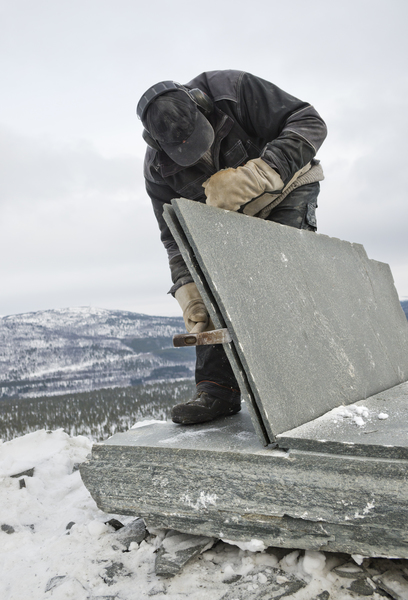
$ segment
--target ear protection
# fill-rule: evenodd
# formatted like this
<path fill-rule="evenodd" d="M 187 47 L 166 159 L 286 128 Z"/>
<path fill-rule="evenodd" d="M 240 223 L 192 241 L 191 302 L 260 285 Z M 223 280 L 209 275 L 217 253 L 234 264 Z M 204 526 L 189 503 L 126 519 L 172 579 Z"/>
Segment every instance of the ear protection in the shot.
<path fill-rule="evenodd" d="M 172 81 L 164 81 L 155 85 L 148 89 L 138 102 L 137 109 L 137 115 L 144 125 L 144 129 L 142 136 L 146 143 L 151 147 L 157 150 L 161 150 L 161 147 L 158 141 L 153 138 L 149 132 L 144 121 L 147 110 L 150 105 L 157 97 L 170 91 L 176 91 L 176 90 L 185 92 L 189 97 L 206 116 L 213 111 L 213 102 L 210 97 L 198 88 L 189 89 L 179 83 Z"/>

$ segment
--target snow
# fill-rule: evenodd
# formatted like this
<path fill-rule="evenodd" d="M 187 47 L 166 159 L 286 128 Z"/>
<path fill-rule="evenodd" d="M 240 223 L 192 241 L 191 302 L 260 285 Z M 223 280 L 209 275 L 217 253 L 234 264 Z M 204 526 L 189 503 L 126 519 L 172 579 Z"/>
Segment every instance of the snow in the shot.
<path fill-rule="evenodd" d="M 143 600 L 152 597 L 158 600 L 208 600 L 219 600 L 231 587 L 232 578 L 242 575 L 248 578 L 248 593 L 268 581 L 266 576 L 279 567 L 278 583 L 283 584 L 292 573 L 306 581 L 306 586 L 290 597 L 294 600 L 310 600 L 327 589 L 331 600 L 348 600 L 364 597 L 347 590 L 350 580 L 341 578 L 333 571 L 333 567 L 352 561 L 351 557 L 315 551 L 285 551 L 266 547 L 258 540 L 254 539 L 245 544 L 224 540 L 202 553 L 173 578 L 165 579 L 156 576 L 154 568 L 157 549 L 163 543 L 164 531 L 152 531 L 142 543 L 132 542 L 128 550 L 120 543 L 116 530 L 106 522 L 115 517 L 124 524 L 131 523 L 136 517 L 106 514 L 99 510 L 83 484 L 77 466 L 85 460 L 91 449 L 91 442 L 84 436 L 71 437 L 62 430 L 50 432 L 42 430 L 0 444 L 0 595 L 1 600 L 48 600 L 115 598 L 122 600 Z M 33 476 L 21 474 L 34 467 Z M 371 599 L 379 600 L 380 596 L 375 591 Z M 355 556 L 355 562 L 363 562 L 363 557 Z M 367 511 L 373 507 L 369 501 Z"/>
<path fill-rule="evenodd" d="M 367 408 L 363 406 L 350 405 L 346 407 L 342 406 L 336 408 L 331 411 L 331 415 L 344 419 L 348 419 L 348 418 L 358 426 L 363 427 L 366 423 L 364 419 L 367 419 L 369 416 L 369 412 Z"/>
<path fill-rule="evenodd" d="M 145 420 L 139 421 L 134 424 L 131 428 L 132 429 L 136 429 L 150 425 L 155 424 L 166 424 L 165 420 L 147 419 Z"/>
<path fill-rule="evenodd" d="M 250 542 L 241 542 L 229 540 L 222 538 L 224 542 L 229 544 L 238 546 L 242 550 L 247 550 L 251 552 L 261 552 L 267 549 L 264 544 L 261 540 L 251 539 Z"/>
<path fill-rule="evenodd" d="M 369 410 L 366 406 L 352 404 L 347 406 L 340 406 L 333 409 L 324 415 L 320 420 L 330 421 L 334 424 L 342 423 L 342 422 L 347 421 L 361 428 L 375 419 L 384 420 L 389 418 L 389 414 L 383 411 L 377 413 L 376 410 Z"/>
<path fill-rule="evenodd" d="M 182 329 L 182 318 L 149 316 L 136 313 L 85 307 L 41 311 L 0 318 L 0 398 L 22 398 L 57 395 L 72 391 L 77 392 L 131 385 L 133 379 L 142 379 L 151 376 L 156 368 L 183 365 L 187 368 L 187 376 L 192 375 L 193 357 L 182 351 L 181 354 L 161 354 L 160 349 L 172 349 L 171 338 Z"/>

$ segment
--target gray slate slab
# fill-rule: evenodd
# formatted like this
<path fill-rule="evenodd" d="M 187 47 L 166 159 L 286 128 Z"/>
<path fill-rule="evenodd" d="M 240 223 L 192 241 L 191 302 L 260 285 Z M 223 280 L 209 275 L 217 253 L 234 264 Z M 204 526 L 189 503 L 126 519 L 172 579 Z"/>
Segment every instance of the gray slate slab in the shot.
<path fill-rule="evenodd" d="M 390 389 L 345 407 L 338 407 L 311 422 L 277 436 L 277 440 L 279 447 L 337 454 L 345 454 L 359 456 L 408 459 L 408 381 Z"/>
<path fill-rule="evenodd" d="M 387 592 L 394 600 L 407 600 L 408 596 L 408 575 L 405 576 L 400 570 L 392 569 L 374 578 L 374 580 L 380 588 Z"/>
<path fill-rule="evenodd" d="M 172 203 L 175 214 L 191 249 L 180 247 L 184 257 L 193 251 L 200 273 L 192 273 L 199 287 L 203 276 L 213 295 L 217 308 L 233 337 L 233 344 L 249 383 L 255 404 L 252 415 L 259 414 L 271 442 L 277 435 L 317 418 L 336 406 L 353 403 L 408 380 L 408 324 L 397 295 L 388 265 L 369 259 L 361 245 L 211 207 L 184 199 L 175 199 Z"/>
<path fill-rule="evenodd" d="M 171 230 L 173 235 L 182 251 L 184 260 L 193 276 L 196 283 L 214 324 L 216 328 L 222 328 L 226 327 L 225 321 L 218 307 L 212 292 L 199 266 L 193 251 L 180 224 L 172 206 L 166 205 L 164 212 L 164 217 Z M 240 388 L 242 400 L 247 403 L 247 407 L 251 415 L 252 421 L 259 438 L 265 446 L 270 443 L 270 437 L 264 423 L 257 404 L 254 397 L 243 366 L 242 365 L 234 344 L 227 343 L 223 345 L 231 365 Z"/>
<path fill-rule="evenodd" d="M 241 413 L 215 422 L 186 428 L 169 422 L 148 425 L 116 435 L 102 443 L 94 445 L 91 459 L 81 464 L 80 471 L 84 482 L 100 509 L 108 513 L 129 514 L 142 517 L 148 528 L 174 529 L 179 532 L 237 541 L 261 540 L 267 546 L 333 551 L 372 556 L 408 557 L 408 460 L 332 454 L 298 450 L 282 451 L 263 447 L 252 425 L 250 416 L 244 407 Z"/>
<path fill-rule="evenodd" d="M 167 577 L 172 577 L 178 573 L 188 562 L 205 550 L 213 546 L 215 539 L 207 537 L 181 533 L 171 529 L 166 535 L 157 553 L 155 563 L 155 571 L 158 576 Z"/>
<path fill-rule="evenodd" d="M 115 534 L 115 539 L 125 546 L 128 551 L 130 546 L 132 542 L 140 544 L 148 535 L 143 519 L 136 519 L 118 530 Z"/>
<path fill-rule="evenodd" d="M 224 345 L 240 386 L 245 401 L 242 413 L 206 424 L 183 428 L 170 422 L 148 425 L 120 434 L 94 446 L 91 459 L 80 465 L 81 477 L 100 508 L 108 513 L 142 516 L 148 528 L 172 529 L 185 534 L 237 541 L 261 540 L 267 546 L 334 551 L 373 556 L 408 557 L 408 456 L 404 429 L 408 371 L 408 324 L 399 303 L 388 266 L 368 259 L 362 246 L 220 210 L 180 199 L 168 208 L 166 217 L 217 327 L 228 326 L 234 342 Z M 350 416 L 337 424 L 330 417 L 318 419 L 335 408 L 349 408 Z M 264 446 L 277 439 L 281 449 Z M 378 419 L 379 411 L 388 413 L 388 419 Z M 359 416 L 367 422 L 356 423 Z"/>
<path fill-rule="evenodd" d="M 240 578 L 237 582 L 232 584 L 230 589 L 222 596 L 220 600 L 278 600 L 293 597 L 298 591 L 306 586 L 306 582 L 293 573 L 288 573 L 276 568 L 267 568 L 261 566 L 250 571 L 247 575 Z"/>

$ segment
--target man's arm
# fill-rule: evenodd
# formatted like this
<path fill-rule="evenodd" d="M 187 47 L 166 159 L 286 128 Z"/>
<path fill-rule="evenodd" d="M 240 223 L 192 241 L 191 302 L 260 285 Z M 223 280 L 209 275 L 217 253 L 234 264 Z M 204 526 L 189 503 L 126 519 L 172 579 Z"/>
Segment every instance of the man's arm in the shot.
<path fill-rule="evenodd" d="M 263 149 L 260 157 L 274 169 L 278 172 L 285 185 L 290 181 L 295 174 L 313 159 L 327 135 L 327 129 L 323 120 L 317 112 L 311 105 L 292 96 L 271 83 L 245 72 L 240 80 L 239 89 L 239 98 L 237 107 L 244 129 L 255 136 L 268 141 Z"/>
<path fill-rule="evenodd" d="M 265 205 L 271 202 L 271 195 L 277 197 L 301 175 L 311 168 L 311 162 L 325 138 L 327 133 L 325 123 L 312 106 L 288 94 L 273 84 L 247 73 L 242 73 L 238 86 L 237 119 L 244 130 L 264 144 L 260 157 L 249 161 L 244 165 L 234 169 L 230 168 L 218 172 L 204 183 L 207 204 L 229 210 L 240 211 L 253 215 L 263 209 Z"/>

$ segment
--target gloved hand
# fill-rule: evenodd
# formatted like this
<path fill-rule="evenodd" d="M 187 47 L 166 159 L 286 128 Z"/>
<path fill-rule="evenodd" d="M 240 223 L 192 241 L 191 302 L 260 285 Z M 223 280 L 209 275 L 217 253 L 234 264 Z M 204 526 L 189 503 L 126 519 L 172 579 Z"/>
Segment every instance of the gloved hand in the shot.
<path fill-rule="evenodd" d="M 262 159 L 258 158 L 251 160 L 243 166 L 235 169 L 231 168 L 219 171 L 202 184 L 207 198 L 206 203 L 213 206 L 233 211 L 240 210 L 246 214 L 252 215 L 258 212 L 271 201 L 269 196 L 263 200 L 259 198 L 266 193 L 278 193 L 285 186 L 279 174 Z"/>
<path fill-rule="evenodd" d="M 207 331 L 214 328 L 213 325 L 203 301 L 195 283 L 192 282 L 180 287 L 175 293 L 175 297 L 179 304 L 183 312 L 183 316 L 186 328 L 189 333 L 195 328 L 195 332 Z"/>

